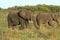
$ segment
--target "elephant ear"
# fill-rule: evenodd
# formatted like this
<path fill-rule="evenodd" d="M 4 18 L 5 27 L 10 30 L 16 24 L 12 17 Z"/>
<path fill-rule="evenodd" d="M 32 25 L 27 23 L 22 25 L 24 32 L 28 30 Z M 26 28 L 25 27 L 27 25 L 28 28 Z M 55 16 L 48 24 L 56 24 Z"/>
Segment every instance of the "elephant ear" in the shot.
<path fill-rule="evenodd" d="M 26 19 L 26 11 L 25 10 L 21 10 L 18 12 L 18 16 L 24 19 Z"/>
<path fill-rule="evenodd" d="M 19 14 L 21 15 L 19 16 L 25 17 L 27 15 L 24 13 L 27 13 L 23 10 L 21 10 Z"/>

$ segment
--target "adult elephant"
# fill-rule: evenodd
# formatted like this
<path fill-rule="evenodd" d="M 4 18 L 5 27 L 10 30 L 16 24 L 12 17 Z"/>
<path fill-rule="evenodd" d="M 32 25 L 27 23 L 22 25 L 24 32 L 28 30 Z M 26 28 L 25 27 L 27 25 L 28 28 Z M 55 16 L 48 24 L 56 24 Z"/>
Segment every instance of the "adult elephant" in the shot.
<path fill-rule="evenodd" d="M 34 16 L 32 11 L 28 10 L 20 9 L 22 10 L 14 10 L 10 12 L 9 12 L 8 16 L 7 20 L 8 18 L 8 27 L 11 27 L 14 29 L 14 27 L 14 26 L 22 24 L 21 25 L 21 27 L 24 28 L 24 26 L 28 27 L 29 25 L 29 20 L 32 20 L 36 28 L 38 29 L 35 17 Z M 12 27 L 12 26 L 13 26 L 13 27 Z"/>
<path fill-rule="evenodd" d="M 21 25 L 21 29 L 24 28 L 25 24 L 25 20 L 18 16 L 18 14 L 19 10 L 14 10 L 10 11 L 7 17 L 8 25 L 8 27 L 14 29 L 14 26 L 22 24 Z"/>
<path fill-rule="evenodd" d="M 46 12 L 43 12 L 39 13 L 36 17 L 37 24 L 40 26 L 41 23 L 46 24 L 52 26 L 53 26 L 52 23 L 51 13 Z"/>
<path fill-rule="evenodd" d="M 44 23 L 48 25 L 53 26 L 52 22 L 53 23 L 52 21 L 56 21 L 59 26 L 59 23 L 57 19 L 60 17 L 60 14 L 48 12 L 42 12 L 40 13 L 36 16 L 37 24 L 40 26 L 41 23 Z"/>
<path fill-rule="evenodd" d="M 29 25 L 29 21 L 33 21 L 34 26 L 38 29 L 39 29 L 38 25 L 37 24 L 36 19 L 32 11 L 30 10 L 25 10 L 23 9 L 18 12 L 18 16 L 25 20 L 26 26 L 27 28 Z"/>

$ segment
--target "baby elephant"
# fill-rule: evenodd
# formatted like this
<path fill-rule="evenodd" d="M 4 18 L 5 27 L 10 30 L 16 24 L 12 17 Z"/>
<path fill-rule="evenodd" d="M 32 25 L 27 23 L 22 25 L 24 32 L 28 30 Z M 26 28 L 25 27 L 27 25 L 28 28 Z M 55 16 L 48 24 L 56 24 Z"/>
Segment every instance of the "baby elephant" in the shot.
<path fill-rule="evenodd" d="M 40 26 L 41 23 L 47 24 L 48 25 L 53 26 L 52 23 L 51 13 L 46 12 L 43 12 L 39 13 L 36 17 L 37 24 Z"/>

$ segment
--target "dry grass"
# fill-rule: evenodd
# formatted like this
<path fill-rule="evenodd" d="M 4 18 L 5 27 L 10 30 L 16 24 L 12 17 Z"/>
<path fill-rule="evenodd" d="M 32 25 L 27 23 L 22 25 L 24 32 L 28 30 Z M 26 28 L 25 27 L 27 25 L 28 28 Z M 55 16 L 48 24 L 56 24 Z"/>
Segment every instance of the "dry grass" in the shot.
<path fill-rule="evenodd" d="M 42 26 L 40 27 L 40 30 L 38 31 L 37 30 L 35 30 L 35 28 L 33 26 L 32 29 L 24 29 L 24 30 L 20 30 L 18 29 L 19 26 L 17 26 L 15 30 L 8 29 L 8 27 L 7 27 L 7 15 L 8 15 L 8 12 L 7 11 L 5 12 L 5 11 L 0 11 L 0 40 L 60 40 L 60 27 L 57 26 L 57 24 L 55 22 L 54 25 L 56 25 L 56 27 L 55 26 L 54 27 L 51 27 L 51 26 L 47 26 L 48 25 L 42 24 Z M 41 31 L 39 32 L 39 31 Z"/>

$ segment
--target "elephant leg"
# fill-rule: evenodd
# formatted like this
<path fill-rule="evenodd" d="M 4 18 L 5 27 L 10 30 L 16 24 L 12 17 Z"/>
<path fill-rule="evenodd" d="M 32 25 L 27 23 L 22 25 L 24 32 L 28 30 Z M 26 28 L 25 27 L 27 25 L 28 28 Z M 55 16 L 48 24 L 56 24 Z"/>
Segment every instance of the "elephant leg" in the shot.
<path fill-rule="evenodd" d="M 9 24 L 8 23 L 8 28 L 12 28 L 12 30 L 14 30 L 14 26 L 11 24 L 13 23 Z"/>
<path fill-rule="evenodd" d="M 31 27 L 28 20 L 26 20 L 25 23 L 26 24 L 26 28 L 31 28 Z"/>
<path fill-rule="evenodd" d="M 53 27 L 52 21 L 48 21 L 48 25 Z"/>
<path fill-rule="evenodd" d="M 10 21 L 8 17 L 8 28 L 11 28 L 12 25 L 11 20 Z"/>
<path fill-rule="evenodd" d="M 39 24 L 38 26 L 37 21 L 35 17 L 33 15 L 32 19 L 33 23 L 35 25 L 35 29 L 36 27 L 38 31 L 39 29 Z"/>
<path fill-rule="evenodd" d="M 47 26 L 48 24 L 48 22 L 43 23 Z"/>
<path fill-rule="evenodd" d="M 21 23 L 21 28 L 19 29 L 24 29 L 24 25 L 25 24 Z"/>
<path fill-rule="evenodd" d="M 8 19 L 8 28 L 12 28 L 12 31 L 14 29 L 13 22 L 12 24 L 11 20 Z"/>
<path fill-rule="evenodd" d="M 11 28 L 12 24 L 8 23 L 8 28 Z"/>
<path fill-rule="evenodd" d="M 39 27 L 36 22 L 34 22 L 32 23 L 36 26 L 34 27 L 38 29 L 36 30 L 39 30 Z M 35 24 L 35 23 L 36 23 L 37 24 Z"/>
<path fill-rule="evenodd" d="M 20 19 L 20 23 L 21 25 L 20 29 L 24 29 L 25 25 L 25 20 L 21 18 Z"/>
<path fill-rule="evenodd" d="M 38 24 L 40 28 L 40 22 L 41 21 L 37 20 L 37 26 Z"/>

